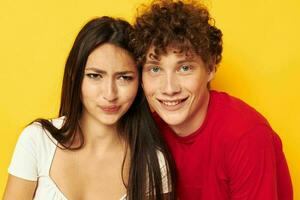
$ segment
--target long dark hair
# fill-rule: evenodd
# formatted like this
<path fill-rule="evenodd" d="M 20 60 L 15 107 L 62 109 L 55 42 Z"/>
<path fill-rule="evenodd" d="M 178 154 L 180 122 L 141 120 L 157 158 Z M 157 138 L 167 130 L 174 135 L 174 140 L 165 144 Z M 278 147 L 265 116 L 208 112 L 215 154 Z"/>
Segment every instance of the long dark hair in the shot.
<path fill-rule="evenodd" d="M 132 105 L 126 114 L 118 121 L 118 131 L 121 137 L 125 140 L 126 144 L 130 151 L 130 163 L 129 178 L 127 186 L 127 200 L 158 199 L 175 199 L 174 173 L 173 162 L 153 119 L 140 84 L 139 83 L 138 93 Z M 84 137 L 79 125 L 79 120 L 82 113 L 81 88 L 84 72 L 84 68 L 90 53 L 99 46 L 105 43 L 110 43 L 122 48 L 132 54 L 133 50 L 129 44 L 129 36 L 132 32 L 132 26 L 127 22 L 120 19 L 115 19 L 105 16 L 103 17 L 94 19 L 88 22 L 81 30 L 76 38 L 66 62 L 62 86 L 61 101 L 59 113 L 59 117 L 65 116 L 63 126 L 57 129 L 48 119 L 38 119 L 34 121 L 41 124 L 43 128 L 47 130 L 63 149 L 76 150 L 82 148 L 85 142 Z M 163 194 L 163 189 L 161 168 L 158 157 L 159 152 L 166 161 L 167 177 L 165 177 L 167 181 L 169 192 L 168 194 Z M 75 138 L 79 138 L 79 145 L 74 147 Z M 123 162 L 123 167 L 125 161 L 126 153 Z"/>

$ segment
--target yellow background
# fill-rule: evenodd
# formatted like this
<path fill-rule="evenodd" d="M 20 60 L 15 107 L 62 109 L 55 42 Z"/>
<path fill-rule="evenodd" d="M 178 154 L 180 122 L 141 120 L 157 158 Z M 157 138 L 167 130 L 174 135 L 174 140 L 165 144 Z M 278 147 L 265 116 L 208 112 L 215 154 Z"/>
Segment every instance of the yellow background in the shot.
<path fill-rule="evenodd" d="M 100 0 L 53 0 L 49 1 L 31 0 L 0 0 L 0 111 L 0 193 L 2 194 L 7 176 L 7 169 L 18 135 L 27 123 L 38 117 L 55 117 L 58 112 L 61 82 L 64 65 L 67 56 L 76 35 L 81 27 L 91 18 L 102 15 L 119 16 L 132 22 L 139 4 L 147 2 L 140 0 L 112 0 L 108 1 Z M 244 100 L 261 112 L 270 122 L 283 141 L 285 151 L 293 181 L 295 198 L 300 200 L 300 162 L 299 158 L 300 136 L 300 86 L 299 82 L 300 68 L 300 16 L 299 12 L 300 0 L 254 0 L 250 1 L 230 0 L 205 0 L 206 4 L 216 20 L 216 25 L 224 32 L 224 50 L 223 59 L 213 84 L 213 88 L 226 91 Z"/>

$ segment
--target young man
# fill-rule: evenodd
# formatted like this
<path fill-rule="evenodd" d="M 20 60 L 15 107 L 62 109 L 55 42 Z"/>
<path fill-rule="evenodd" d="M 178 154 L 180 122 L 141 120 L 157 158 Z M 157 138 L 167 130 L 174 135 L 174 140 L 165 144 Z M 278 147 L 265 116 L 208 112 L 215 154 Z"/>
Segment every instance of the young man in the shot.
<path fill-rule="evenodd" d="M 272 129 L 264 117 L 244 102 L 225 93 L 209 90 L 209 84 L 216 71 L 216 67 L 221 60 L 222 46 L 222 32 L 212 24 L 212 20 L 207 9 L 202 5 L 195 2 L 191 3 L 186 3 L 179 1 L 155 1 L 150 7 L 137 17 L 135 25 L 135 35 L 133 42 L 136 52 L 138 63 L 142 70 L 142 82 L 146 97 L 151 107 L 155 111 L 154 115 L 174 157 L 178 172 L 177 183 L 178 197 L 182 200 L 225 200 L 229 199 L 240 200 L 291 200 L 293 196 L 291 181 L 280 138 Z"/>

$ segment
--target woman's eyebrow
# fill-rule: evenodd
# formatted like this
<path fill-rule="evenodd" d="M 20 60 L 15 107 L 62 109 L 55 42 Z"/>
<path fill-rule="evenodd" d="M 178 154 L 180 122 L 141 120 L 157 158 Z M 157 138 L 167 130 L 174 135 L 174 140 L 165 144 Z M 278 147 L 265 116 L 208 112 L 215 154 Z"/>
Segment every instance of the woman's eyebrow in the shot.
<path fill-rule="evenodd" d="M 92 71 L 96 73 L 103 74 L 107 74 L 107 72 L 103 70 L 93 67 L 89 67 L 84 70 L 88 71 Z M 124 71 L 120 71 L 113 73 L 117 75 L 133 74 L 135 73 L 134 71 L 126 70 Z"/>
<path fill-rule="evenodd" d="M 87 71 L 93 71 L 97 73 L 106 74 L 107 72 L 103 70 L 93 67 L 88 67 L 84 70 Z"/>

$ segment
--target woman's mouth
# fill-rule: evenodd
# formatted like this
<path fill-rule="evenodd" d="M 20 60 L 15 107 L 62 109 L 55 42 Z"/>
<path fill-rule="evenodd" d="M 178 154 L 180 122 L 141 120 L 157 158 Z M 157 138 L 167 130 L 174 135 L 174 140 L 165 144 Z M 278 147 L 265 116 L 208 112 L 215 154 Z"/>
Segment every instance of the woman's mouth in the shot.
<path fill-rule="evenodd" d="M 109 113 L 114 113 L 118 112 L 121 106 L 113 105 L 111 106 L 100 106 L 100 107 L 104 112 Z"/>

